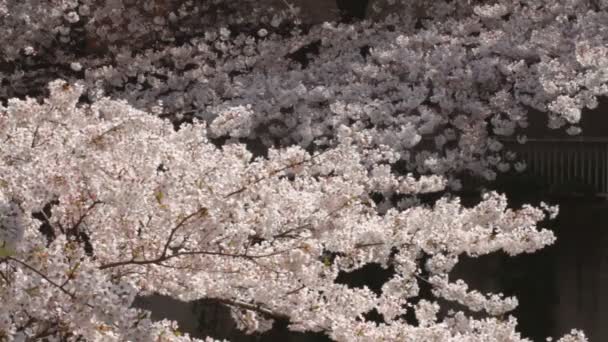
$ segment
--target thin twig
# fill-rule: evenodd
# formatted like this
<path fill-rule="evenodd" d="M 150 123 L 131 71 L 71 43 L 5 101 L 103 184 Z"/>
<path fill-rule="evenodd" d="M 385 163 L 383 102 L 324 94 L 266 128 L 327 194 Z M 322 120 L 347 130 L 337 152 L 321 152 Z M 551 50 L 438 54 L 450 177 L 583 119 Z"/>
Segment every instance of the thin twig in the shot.
<path fill-rule="evenodd" d="M 250 255 L 239 253 L 211 252 L 213 251 L 190 251 L 180 252 L 170 255 L 164 255 L 154 259 L 144 260 L 136 260 L 134 259 L 103 264 L 99 266 L 100 270 L 128 265 L 144 265 L 155 264 L 181 256 L 196 255 L 202 255 L 219 256 L 236 258 L 240 258 L 252 261 L 255 259 L 270 257 L 285 253 L 292 249 L 287 250 L 282 250 L 266 254 Z"/>
<path fill-rule="evenodd" d="M 195 216 L 200 215 L 204 215 L 208 212 L 208 208 L 202 207 L 196 211 L 186 216 L 172 229 L 166 242 L 159 258 L 163 258 L 167 256 L 167 252 L 175 234 L 189 219 Z"/>
<path fill-rule="evenodd" d="M 104 203 L 101 201 L 94 201 L 86 210 L 84 214 L 80 216 L 76 223 L 73 226 L 70 230 L 73 232 L 78 232 L 78 229 L 80 225 L 88 215 L 89 214 L 91 210 L 93 210 L 96 205 Z"/>
<path fill-rule="evenodd" d="M 63 287 L 52 280 L 44 274 L 32 266 L 18 259 L 8 256 L 7 259 L 15 262 L 35 273 L 52 285 L 54 286 L 73 299 L 75 299 L 75 294 L 71 293 L 64 288 Z"/>
<path fill-rule="evenodd" d="M 308 162 L 312 161 L 321 155 L 327 152 L 329 150 L 326 150 L 312 156 L 308 159 L 302 161 L 287 165 L 278 169 L 272 171 L 266 176 L 259 178 L 252 182 L 236 190 L 231 192 L 224 196 L 224 198 L 227 198 L 242 192 L 249 188 L 249 187 L 269 178 L 277 174 L 290 168 L 304 164 Z"/>
<path fill-rule="evenodd" d="M 257 312 L 274 319 L 283 320 L 289 320 L 290 317 L 288 315 L 279 313 L 271 310 L 272 309 L 264 307 L 260 304 L 252 303 L 248 303 L 243 301 L 218 298 L 211 298 L 210 301 L 215 301 L 215 302 L 231 306 L 233 306 Z"/>

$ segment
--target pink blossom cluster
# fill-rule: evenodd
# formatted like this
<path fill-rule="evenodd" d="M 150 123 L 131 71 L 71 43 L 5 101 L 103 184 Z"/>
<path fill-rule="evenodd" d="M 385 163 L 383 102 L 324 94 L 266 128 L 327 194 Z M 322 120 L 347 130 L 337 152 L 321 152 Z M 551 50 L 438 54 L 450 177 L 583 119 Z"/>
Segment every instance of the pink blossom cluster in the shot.
<path fill-rule="evenodd" d="M 389 188 L 402 195 L 441 190 L 445 184 L 436 177 L 397 176 L 378 166 L 369 172 L 359 147 L 346 139 L 337 146 L 312 154 L 296 146 L 270 150 L 267 158 L 255 157 L 239 142 L 217 147 L 208 141 L 205 123 L 196 121 L 175 131 L 171 123 L 129 106 L 125 101 L 103 98 L 90 105 L 77 105 L 84 87 L 56 80 L 50 84 L 50 96 L 43 101 L 11 99 L 0 111 L 0 139 L 5 147 L 0 151 L 0 198 L 2 237 L 0 334 L 10 340 L 35 340 L 43 337 L 59 340 L 121 341 L 188 340 L 171 321 L 152 322 L 146 312 L 130 307 L 136 295 L 160 293 L 184 300 L 215 298 L 232 307 L 247 331 L 270 329 L 272 319 L 289 318 L 291 330 L 323 331 L 338 341 L 421 340 L 464 341 L 489 341 L 499 334 L 511 341 L 524 341 L 515 330 L 514 320 L 497 318 L 517 305 L 516 299 L 469 291 L 462 281 L 451 281 L 448 274 L 462 255 L 478 256 L 501 250 L 511 255 L 538 250 L 556 240 L 552 232 L 536 227 L 550 210 L 525 206 L 518 210 L 507 209 L 506 197 L 489 192 L 477 206 L 464 208 L 457 198 L 443 198 L 431 206 L 412 206 L 404 210 L 391 208 L 380 214 L 369 194 Z M 377 295 L 366 288 L 352 288 L 335 282 L 338 272 L 355 270 L 370 262 L 393 266 L 396 272 Z M 436 302 L 421 302 L 413 306 L 410 300 L 418 295 L 420 281 L 432 283 L 437 297 L 460 303 L 474 311 L 483 311 L 495 318 L 477 319 L 456 311 L 438 322 Z M 363 314 L 374 308 L 384 316 L 384 325 L 360 320 Z M 416 326 L 407 323 L 402 314 L 413 309 L 421 323 Z M 426 265 L 427 279 L 417 261 L 424 254 L 430 256 Z M 36 219 L 33 213 L 42 213 L 42 219 Z"/>
<path fill-rule="evenodd" d="M 608 95 L 608 4 L 605 0 L 377 1 L 369 8 L 370 19 L 352 23 L 309 24 L 294 6 L 279 1 L 273 9 L 255 1 L 87 0 L 0 0 L 0 82 L 0 341 L 191 341 L 173 321 L 152 321 L 148 312 L 132 307 L 135 297 L 156 293 L 184 300 L 213 299 L 230 307 L 242 330 L 250 332 L 269 330 L 276 319 L 287 320 L 292 331 L 322 331 L 336 341 L 529 341 L 518 333 L 515 319 L 507 314 L 517 306 L 517 298 L 477 291 L 449 274 L 463 256 L 478 256 L 501 251 L 511 255 L 534 252 L 556 241 L 554 234 L 538 224 L 558 214 L 556 206 L 508 208 L 506 196 L 489 191 L 476 206 L 463 206 L 458 197 L 447 194 L 431 204 L 422 203 L 421 194 L 461 189 L 461 174 L 493 179 L 501 172 L 526 168 L 502 144 L 499 137 L 517 135 L 523 143 L 530 108 L 547 113 L 549 127 L 578 134 L 582 110 L 596 107 L 598 97 Z M 375 263 L 395 270 L 379 292 L 338 282 L 338 275 Z M 558 341 L 586 342 L 585 334 L 575 330 Z M 383 318 L 383 324 L 367 320 L 364 315 L 375 309 Z M 419 299 L 421 285 L 432 287 L 433 298 Z M 442 311 L 445 302 L 457 303 L 461 310 Z M 405 319 L 412 312 L 418 324 Z"/>

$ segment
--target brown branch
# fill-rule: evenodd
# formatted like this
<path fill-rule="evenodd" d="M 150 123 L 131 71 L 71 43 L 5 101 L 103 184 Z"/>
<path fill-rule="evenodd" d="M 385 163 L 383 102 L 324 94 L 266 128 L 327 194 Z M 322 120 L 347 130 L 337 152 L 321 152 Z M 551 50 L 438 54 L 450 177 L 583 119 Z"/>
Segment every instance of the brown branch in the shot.
<path fill-rule="evenodd" d="M 208 209 L 204 207 L 203 207 L 192 213 L 186 216 L 172 229 L 166 242 L 159 258 L 163 258 L 167 256 L 167 252 L 175 234 L 189 219 L 195 216 L 200 215 L 206 215 L 208 211 Z"/>
<path fill-rule="evenodd" d="M 104 203 L 101 201 L 94 201 L 86 210 L 84 214 L 80 216 L 76 223 L 73 226 L 70 230 L 77 233 L 78 231 L 78 229 L 81 224 L 88 215 L 94 208 L 96 205 Z"/>
<path fill-rule="evenodd" d="M 61 286 L 49 278 L 44 274 L 35 268 L 24 262 L 18 259 L 8 256 L 7 259 L 15 262 L 35 273 L 46 281 L 50 284 L 54 286 L 73 299 L 75 299 L 75 294 L 71 293 Z"/>
<path fill-rule="evenodd" d="M 287 165 L 281 168 L 271 171 L 268 176 L 261 177 L 250 183 L 236 190 L 231 192 L 224 196 L 224 198 L 227 198 L 242 192 L 246 190 L 249 187 L 256 184 L 277 174 L 290 168 L 304 164 L 308 162 L 312 161 L 319 156 L 327 152 L 329 150 L 326 150 L 312 156 L 308 159 L 302 161 Z"/>
<path fill-rule="evenodd" d="M 81 263 L 79 261 L 75 266 L 68 271 L 67 277 L 61 285 L 61 287 L 64 287 L 70 280 L 74 279 L 75 275 L 75 273 L 80 266 Z"/>
<path fill-rule="evenodd" d="M 294 237 L 288 235 L 289 233 L 310 227 L 311 225 L 310 223 L 306 223 L 284 231 L 278 234 L 273 236 L 274 239 L 286 237 Z M 348 201 L 342 205 L 334 210 L 328 213 L 325 217 L 327 219 L 331 217 L 335 214 L 337 213 L 348 206 Z M 314 214 L 319 211 L 319 208 L 315 209 L 306 219 L 306 220 L 310 218 Z"/>
<path fill-rule="evenodd" d="M 43 223 L 48 223 L 48 224 L 52 229 L 56 231 L 58 230 L 63 234 L 67 233 L 66 232 L 66 231 L 60 222 L 56 222 L 56 223 L 59 228 L 55 227 L 55 224 L 51 222 L 50 216 L 49 216 L 46 214 L 44 209 L 40 211 L 40 213 L 44 218 L 47 221 Z"/>
<path fill-rule="evenodd" d="M 141 265 L 158 264 L 162 262 L 179 256 L 186 255 L 206 255 L 221 256 L 243 258 L 249 259 L 250 257 L 246 255 L 238 254 L 233 254 L 220 252 L 198 251 L 192 251 L 188 252 L 183 252 L 170 255 L 162 255 L 154 259 L 142 260 L 136 260 L 134 259 L 123 261 L 114 262 L 100 265 L 99 269 L 102 270 L 110 268 L 128 265 Z"/>
<path fill-rule="evenodd" d="M 386 243 L 382 242 L 376 242 L 378 243 L 373 243 L 357 244 L 356 243 L 355 248 L 359 249 L 360 248 L 371 247 L 376 246 L 383 245 Z"/>
<path fill-rule="evenodd" d="M 284 297 L 286 297 L 292 294 L 294 294 L 298 292 L 306 287 L 307 286 L 303 285 L 300 287 L 285 293 Z"/>
<path fill-rule="evenodd" d="M 44 338 L 52 335 L 58 332 L 59 331 L 55 328 L 57 327 L 49 326 L 43 330 L 37 334 L 38 335 L 33 336 L 31 340 L 25 340 L 28 341 L 39 341 Z"/>
<path fill-rule="evenodd" d="M 290 317 L 288 315 L 276 312 L 269 308 L 265 307 L 260 304 L 254 303 L 248 303 L 243 301 L 218 298 L 210 298 L 209 300 L 219 303 L 244 309 L 252 311 L 257 312 L 271 318 L 278 320 L 289 320 Z"/>
<path fill-rule="evenodd" d="M 35 273 L 50 284 L 57 288 L 62 292 L 69 296 L 72 300 L 76 300 L 76 295 L 66 290 L 63 286 L 58 284 L 52 280 L 47 276 L 32 266 L 18 259 L 9 256 L 5 259 L 13 261 L 21 265 L 26 268 Z M 94 306 L 86 302 L 84 304 L 90 308 L 94 308 Z"/>
<path fill-rule="evenodd" d="M 37 125 L 34 132 L 33 131 L 33 136 L 30 148 L 34 148 L 36 147 L 36 143 L 38 138 L 38 134 L 40 126 L 41 125 Z"/>
<path fill-rule="evenodd" d="M 265 254 L 253 255 L 234 253 L 203 251 L 190 251 L 180 252 L 170 255 L 164 255 L 154 259 L 144 260 L 134 260 L 134 259 L 103 264 L 99 266 L 100 270 L 128 265 L 141 265 L 158 264 L 167 260 L 182 256 L 195 255 L 206 255 L 227 257 L 236 258 L 241 258 L 252 261 L 256 259 L 269 257 L 281 254 L 289 251 L 288 249 Z"/>
<path fill-rule="evenodd" d="M 10 284 L 11 283 L 7 276 L 3 273 L 5 272 L 0 271 L 0 276 L 4 281 L 5 282 L 8 284 Z"/>
<path fill-rule="evenodd" d="M 305 229 L 311 226 L 311 224 L 310 223 L 306 223 L 284 231 L 278 234 L 273 236 L 273 239 L 275 239 L 287 237 L 295 237 L 287 234 L 295 232 L 299 230 Z"/>

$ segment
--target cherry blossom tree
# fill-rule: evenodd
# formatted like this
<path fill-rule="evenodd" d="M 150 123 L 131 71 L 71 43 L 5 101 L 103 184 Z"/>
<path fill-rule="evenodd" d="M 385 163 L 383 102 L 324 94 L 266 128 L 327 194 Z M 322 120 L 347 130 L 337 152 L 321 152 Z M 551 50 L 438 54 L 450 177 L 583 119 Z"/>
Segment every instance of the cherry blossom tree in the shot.
<path fill-rule="evenodd" d="M 529 109 L 547 113 L 548 127 L 577 134 L 582 109 L 596 106 L 598 97 L 608 94 L 608 4 L 605 0 L 453 1 L 377 1 L 368 10 L 373 21 L 308 23 L 294 5 L 276 2 L 274 9 L 252 1 L 113 1 L 67 0 L 47 2 L 0 0 L 0 35 L 2 42 L 0 133 L 0 339 L 20 341 L 189 341 L 173 321 L 151 321 L 149 313 L 131 306 L 135 297 L 157 293 L 184 300 L 211 299 L 230 307 L 239 327 L 248 332 L 269 330 L 275 320 L 286 320 L 293 331 L 320 331 L 337 341 L 528 341 L 517 332 L 516 320 L 507 314 L 517 306 L 517 298 L 482 293 L 449 276 L 460 257 L 502 252 L 512 255 L 533 252 L 555 241 L 553 233 L 538 226 L 543 219 L 557 216 L 557 208 L 546 205 L 510 209 L 505 196 L 489 191 L 475 207 L 463 206 L 456 195 L 463 176 L 478 176 L 491 181 L 500 173 L 525 167 L 499 141 L 500 136 L 524 136 Z M 337 276 L 372 263 L 394 270 L 379 292 L 336 282 Z M 559 341 L 587 341 L 582 332 L 574 331 Z M 444 194 L 430 204 L 420 198 L 426 193 Z M 383 317 L 381 323 L 365 319 L 373 309 Z M 431 288 L 431 298 L 419 299 L 422 285 Z"/>

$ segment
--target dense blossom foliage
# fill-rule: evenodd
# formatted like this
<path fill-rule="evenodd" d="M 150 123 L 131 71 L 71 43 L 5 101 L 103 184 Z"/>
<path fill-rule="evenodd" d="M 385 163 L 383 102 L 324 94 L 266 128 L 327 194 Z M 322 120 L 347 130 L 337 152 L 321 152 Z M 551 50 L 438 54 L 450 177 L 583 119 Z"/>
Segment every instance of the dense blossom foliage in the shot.
<path fill-rule="evenodd" d="M 461 311 L 436 324 L 437 303 L 423 302 L 408 308 L 408 299 L 417 295 L 419 279 L 433 284 L 435 295 L 496 317 L 514 308 L 516 299 L 473 292 L 460 282 L 451 282 L 448 274 L 462 254 L 479 255 L 501 250 L 513 255 L 536 250 L 554 241 L 551 231 L 537 229 L 536 223 L 545 216 L 542 210 L 527 206 L 518 211 L 508 210 L 505 198 L 491 192 L 475 208 L 463 208 L 457 199 L 443 198 L 431 207 L 419 206 L 378 214 L 368 193 L 388 188 L 405 195 L 438 190 L 445 184 L 437 177 L 396 176 L 381 165 L 368 172 L 360 152 L 347 140 L 335 147 L 312 155 L 299 147 L 269 150 L 268 158 L 253 158 L 242 144 L 229 144 L 219 148 L 208 142 L 204 126 L 197 122 L 174 131 L 171 124 L 119 101 L 103 99 L 90 106 L 75 106 L 83 88 L 55 80 L 50 86 L 50 97 L 42 103 L 12 99 L 1 115 L 3 147 L 0 164 L 3 241 L 1 332 L 10 336 L 82 336 L 88 340 L 153 340 L 173 329 L 167 322 L 151 323 L 143 313 L 129 307 L 135 295 L 155 292 L 183 299 L 218 298 L 234 306 L 248 330 L 270 328 L 269 317 L 289 317 L 293 329 L 323 330 L 339 341 L 408 339 L 417 340 L 485 340 L 498 332 L 517 341 L 513 320 L 467 318 Z M 371 262 L 394 266 L 396 271 L 378 295 L 365 288 L 351 288 L 334 282 L 339 271 L 356 269 Z M 361 315 L 374 308 L 384 315 L 387 324 L 378 325 L 360 320 Z M 415 310 L 420 326 L 409 326 L 401 315 L 407 310 Z M 417 259 L 427 254 L 428 279 L 421 279 Z M 42 213 L 42 219 L 35 219 L 32 213 Z"/>
<path fill-rule="evenodd" d="M 477 256 L 502 251 L 510 255 L 533 252 L 555 241 L 553 233 L 536 225 L 547 216 L 554 217 L 558 209 L 548 206 L 509 209 L 505 196 L 489 191 L 476 206 L 465 207 L 450 193 L 427 205 L 418 196 L 461 187 L 460 175 L 473 174 L 492 181 L 498 172 L 524 168 L 497 138 L 516 135 L 523 141 L 529 109 L 546 112 L 549 126 L 577 134 L 582 109 L 597 106 L 597 97 L 608 94 L 608 4 L 605 0 L 377 1 L 368 9 L 375 21 L 310 24 L 300 18 L 297 8 L 278 2 L 276 11 L 252 1 L 180 1 L 4 0 L 0 2 L 1 77 L 0 144 L 0 340 L 187 341 L 173 321 L 152 321 L 147 312 L 131 307 L 135 296 L 158 293 L 188 301 L 209 297 L 230 307 L 241 328 L 249 332 L 271 329 L 273 320 L 288 320 L 290 329 L 323 332 L 338 341 L 528 341 L 516 331 L 516 320 L 507 313 L 517 306 L 516 298 L 481 293 L 449 275 L 461 256 Z M 379 292 L 337 282 L 337 276 L 373 263 L 395 270 Z M 574 332 L 559 341 L 586 341 L 582 333 Z M 431 287 L 432 298 L 419 299 L 422 285 Z M 373 309 L 382 316 L 382 324 L 365 318 Z"/>
<path fill-rule="evenodd" d="M 180 119 L 195 116 L 209 122 L 217 118 L 228 124 L 211 127 L 210 134 L 258 140 L 267 147 L 295 143 L 305 147 L 331 144 L 337 128 L 344 124 L 358 132 L 369 133 L 372 144 L 390 146 L 411 171 L 449 175 L 456 171 L 472 172 L 493 180 L 498 172 L 509 170 L 512 161 L 495 137 L 522 134 L 528 123 L 526 114 L 531 108 L 548 112 L 549 127 L 568 126 L 568 133 L 577 134 L 581 110 L 597 106 L 597 97 L 608 92 L 606 71 L 608 35 L 604 24 L 608 21 L 607 2 L 594 0 L 466 1 L 401 1 L 399 10 L 381 20 L 346 24 L 292 25 L 295 11 L 273 11 L 247 2 L 205 2 L 157 0 L 142 6 L 132 1 L 63 1 L 43 5 L 36 1 L 7 1 L 3 24 L 4 58 L 21 60 L 5 76 L 10 86 L 4 89 L 6 98 L 35 92 L 37 82 L 39 95 L 47 82 L 59 77 L 70 80 L 82 79 L 87 85 L 89 101 L 105 95 L 127 100 L 137 108 Z"/>

